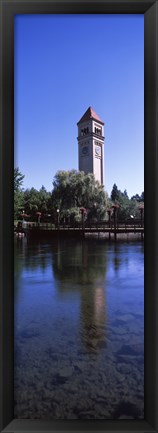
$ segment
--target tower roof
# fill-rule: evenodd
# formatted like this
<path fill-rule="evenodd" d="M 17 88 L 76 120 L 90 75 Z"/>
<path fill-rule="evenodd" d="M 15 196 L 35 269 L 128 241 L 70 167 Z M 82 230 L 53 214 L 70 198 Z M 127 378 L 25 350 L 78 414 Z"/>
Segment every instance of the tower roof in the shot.
<path fill-rule="evenodd" d="M 100 118 L 95 112 L 92 107 L 91 108 L 90 106 L 81 118 L 77 124 L 77 125 L 81 123 L 85 122 L 91 119 L 95 120 L 100 123 L 104 125 L 104 123 Z"/>

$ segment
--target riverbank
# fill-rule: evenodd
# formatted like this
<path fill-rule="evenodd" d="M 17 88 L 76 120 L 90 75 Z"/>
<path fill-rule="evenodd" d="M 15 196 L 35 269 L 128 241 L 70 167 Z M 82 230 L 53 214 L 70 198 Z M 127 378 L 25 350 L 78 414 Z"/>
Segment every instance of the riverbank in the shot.
<path fill-rule="evenodd" d="M 16 236 L 20 236 L 25 235 L 31 239 L 44 239 L 67 238 L 84 239 L 82 238 L 91 239 L 100 239 L 110 241 L 138 241 L 144 241 L 144 228 L 132 228 L 124 230 L 119 228 L 115 230 L 113 229 L 89 229 L 87 228 L 83 230 L 71 228 L 67 229 L 63 228 L 59 229 L 43 229 L 37 227 L 29 230 L 25 230 L 18 232 L 16 232 Z"/>
<path fill-rule="evenodd" d="M 110 233 L 110 235 L 107 233 L 96 233 L 90 234 L 92 233 L 86 233 L 85 236 L 86 239 L 95 239 L 104 240 L 112 242 L 117 240 L 118 241 L 125 241 L 129 242 L 144 241 L 144 233 L 117 233 L 116 236 L 116 240 L 114 234 L 115 233 Z"/>

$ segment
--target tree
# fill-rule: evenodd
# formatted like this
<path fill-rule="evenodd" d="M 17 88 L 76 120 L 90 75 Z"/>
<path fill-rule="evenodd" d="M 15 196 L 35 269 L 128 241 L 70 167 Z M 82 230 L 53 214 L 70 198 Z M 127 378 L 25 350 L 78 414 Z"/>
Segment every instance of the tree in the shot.
<path fill-rule="evenodd" d="M 120 196 L 120 191 L 118 189 L 117 185 L 114 183 L 111 194 L 111 200 L 114 202 L 118 200 L 119 200 Z"/>
<path fill-rule="evenodd" d="M 47 192 L 46 188 L 42 185 L 41 189 L 39 191 L 39 211 L 44 214 L 46 214 L 50 212 L 51 210 L 51 193 L 49 192 Z"/>
<path fill-rule="evenodd" d="M 123 196 L 127 198 L 129 198 L 127 192 L 126 188 L 123 193 Z"/>
<path fill-rule="evenodd" d="M 139 218 L 139 213 L 140 215 L 139 208 L 139 204 L 141 200 L 142 197 L 143 199 L 143 192 L 141 196 L 141 197 L 137 194 L 132 197 L 129 199 L 126 188 L 124 191 L 125 192 L 121 192 L 116 185 L 115 183 L 114 185 L 111 194 L 111 198 L 113 202 L 119 205 L 119 207 L 117 211 L 117 215 L 118 221 L 122 221 L 127 219 L 131 217 L 131 215 Z"/>
<path fill-rule="evenodd" d="M 37 218 L 36 212 L 40 211 L 40 199 L 38 190 L 32 187 L 31 189 L 26 189 L 24 192 L 24 209 L 26 214 L 30 215 L 32 220 L 36 220 Z"/>
<path fill-rule="evenodd" d="M 51 192 L 47 192 L 44 186 L 43 185 L 39 191 L 32 187 L 31 189 L 26 189 L 24 192 L 24 210 L 26 214 L 30 215 L 30 217 L 33 221 L 37 221 L 37 212 L 41 212 L 41 218 L 47 219 L 48 215 L 51 211 L 52 202 L 51 201 Z"/>
<path fill-rule="evenodd" d="M 23 178 L 24 180 L 25 175 L 24 175 L 20 172 L 18 167 L 14 169 L 14 191 L 20 190 L 23 183 Z"/>
<path fill-rule="evenodd" d="M 121 193 L 119 200 L 119 206 L 120 206 L 118 210 L 118 220 L 125 220 L 129 218 L 130 218 L 131 215 L 136 216 L 136 212 L 137 202 L 130 200 L 126 194 L 124 196 L 124 193 Z"/>
<path fill-rule="evenodd" d="M 81 220 L 80 209 L 82 206 L 88 210 L 87 217 L 89 219 L 94 218 L 99 219 L 104 218 L 107 205 L 108 199 L 107 193 L 104 192 L 103 186 L 99 184 L 99 182 L 95 180 L 94 175 L 91 173 L 86 174 L 82 171 L 73 170 L 69 171 L 58 171 L 55 176 L 53 183 L 52 200 L 52 204 L 54 208 L 59 208 L 60 212 L 60 219 L 69 216 L 75 221 Z"/>
<path fill-rule="evenodd" d="M 144 192 L 143 192 L 140 194 L 142 195 L 136 194 L 130 198 L 132 199 L 130 200 L 136 200 L 138 202 L 144 202 Z"/>
<path fill-rule="evenodd" d="M 14 171 L 14 219 L 18 218 L 20 211 L 22 211 L 23 203 L 23 191 L 22 186 L 24 177 L 25 177 L 19 170 L 19 168 L 15 168 Z"/>
<path fill-rule="evenodd" d="M 130 200 L 136 200 L 134 201 L 140 202 L 141 200 L 140 196 L 138 195 L 140 194 L 136 194 L 130 198 L 132 199 Z"/>

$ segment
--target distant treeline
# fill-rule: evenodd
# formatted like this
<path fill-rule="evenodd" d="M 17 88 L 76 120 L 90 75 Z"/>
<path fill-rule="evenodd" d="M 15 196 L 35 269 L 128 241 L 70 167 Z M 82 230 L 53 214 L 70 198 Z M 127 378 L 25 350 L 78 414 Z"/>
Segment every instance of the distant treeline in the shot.
<path fill-rule="evenodd" d="M 144 202 L 144 191 L 139 197 L 138 193 L 129 199 L 126 189 L 122 192 L 114 183 L 110 197 L 109 197 L 103 186 L 96 181 L 92 173 L 86 174 L 82 171 L 73 170 L 67 171 L 62 170 L 57 172 L 52 183 L 54 188 L 49 193 L 43 185 L 38 191 L 33 187 L 29 189 L 24 189 L 23 186 L 24 175 L 20 172 L 19 168 L 14 168 L 14 220 L 20 220 L 24 219 L 30 221 L 56 222 L 58 213 L 61 222 L 79 222 L 81 219 L 81 207 L 84 212 L 85 218 L 92 221 L 97 221 L 107 219 L 109 210 L 113 215 L 113 205 L 118 205 L 117 210 L 117 216 L 120 221 L 131 217 L 140 218 L 140 207 Z"/>

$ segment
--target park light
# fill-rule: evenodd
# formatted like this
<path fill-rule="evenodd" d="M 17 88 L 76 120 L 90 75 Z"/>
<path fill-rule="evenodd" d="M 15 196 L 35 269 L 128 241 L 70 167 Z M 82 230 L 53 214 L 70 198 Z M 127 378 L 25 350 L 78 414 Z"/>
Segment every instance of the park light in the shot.
<path fill-rule="evenodd" d="M 141 227 L 143 227 L 143 218 L 144 204 L 140 204 L 138 207 L 139 211 L 140 211 L 141 223 Z"/>
<path fill-rule="evenodd" d="M 57 227 L 59 230 L 59 209 L 57 207 Z"/>
<path fill-rule="evenodd" d="M 87 214 L 87 209 L 83 207 L 81 207 L 80 210 L 82 217 L 82 232 L 84 229 L 84 215 Z"/>
<path fill-rule="evenodd" d="M 42 212 L 36 212 L 36 214 L 38 218 L 38 225 L 40 223 L 40 219 L 42 214 L 40 213 Z"/>
<path fill-rule="evenodd" d="M 115 203 L 110 207 L 113 209 L 114 213 L 114 218 L 115 220 L 116 213 L 120 206 L 116 203 Z"/>
<path fill-rule="evenodd" d="M 23 218 L 23 220 L 24 222 L 24 219 L 30 217 L 30 215 L 26 214 L 24 211 L 23 209 L 22 214 L 19 215 Z"/>
<path fill-rule="evenodd" d="M 117 210 L 120 206 L 116 203 L 112 205 L 112 208 L 115 210 Z"/>
<path fill-rule="evenodd" d="M 86 214 L 87 213 L 87 209 L 83 207 L 82 208 L 81 206 L 80 211 L 82 214 Z"/>
<path fill-rule="evenodd" d="M 116 235 L 117 221 L 117 211 L 120 206 L 116 203 L 115 202 L 112 206 L 114 213 L 114 228 L 115 232 L 114 237 L 115 235 L 115 241 L 116 239 Z"/>
<path fill-rule="evenodd" d="M 144 209 L 144 204 L 140 204 L 138 207 L 140 211 L 140 213 L 143 213 Z"/>
<path fill-rule="evenodd" d="M 111 218 L 112 208 L 108 208 L 107 211 L 109 219 L 109 228 L 111 228 Z M 110 237 L 110 231 L 109 233 L 109 239 Z"/>

